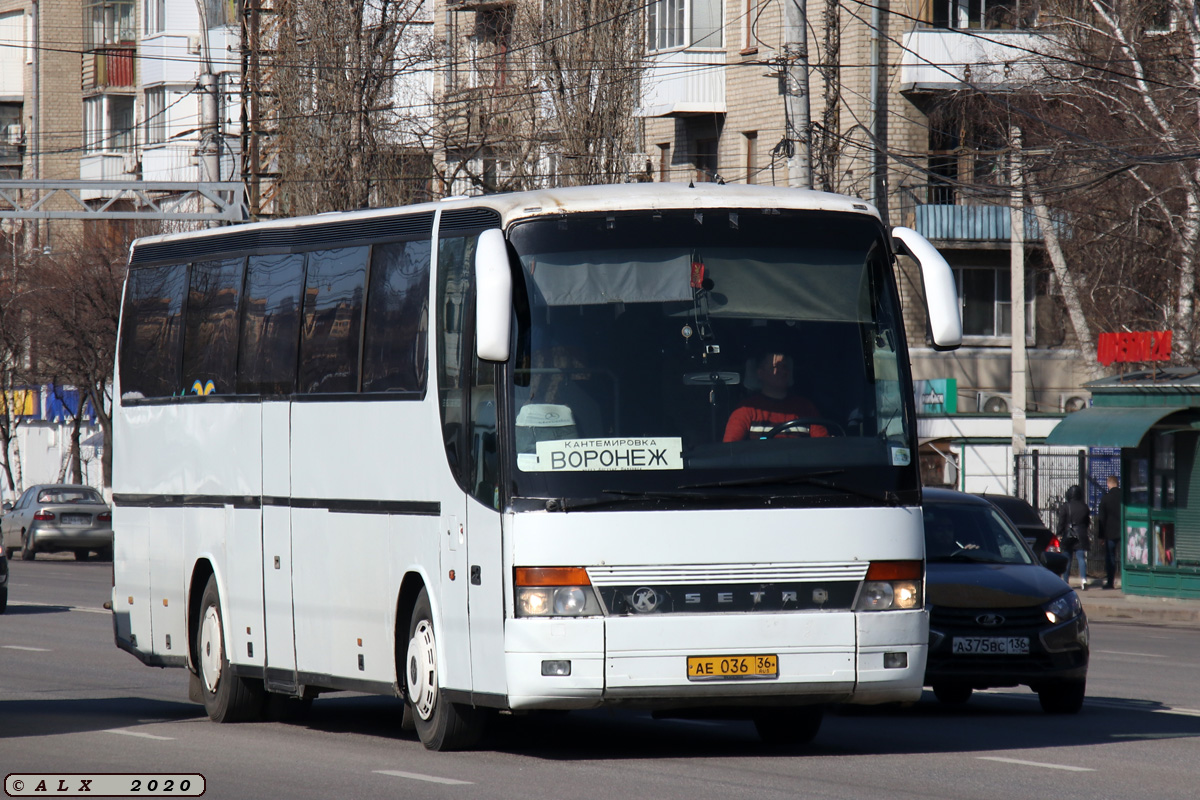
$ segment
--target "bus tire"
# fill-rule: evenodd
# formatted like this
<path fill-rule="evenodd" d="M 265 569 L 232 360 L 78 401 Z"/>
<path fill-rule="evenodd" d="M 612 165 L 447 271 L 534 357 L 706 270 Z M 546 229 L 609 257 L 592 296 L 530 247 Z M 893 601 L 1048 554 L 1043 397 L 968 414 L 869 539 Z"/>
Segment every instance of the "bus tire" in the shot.
<path fill-rule="evenodd" d="M 260 716 L 263 702 L 263 688 L 246 679 L 233 675 L 228 661 L 223 634 L 223 615 L 215 576 L 210 576 L 202 596 L 195 635 L 197 664 L 203 703 L 211 720 L 221 723 L 255 719 Z"/>
<path fill-rule="evenodd" d="M 426 588 L 422 589 L 415 603 L 409 627 L 409 640 L 404 663 L 405 698 L 420 740 L 427 749 L 441 751 L 469 749 L 478 742 L 483 732 L 485 718 L 481 709 L 447 701 L 440 687 L 435 632 L 431 607 Z"/>
<path fill-rule="evenodd" d="M 819 731 L 823 718 L 824 710 L 821 705 L 762 710 L 754 718 L 754 725 L 761 740 L 769 746 L 782 747 L 792 747 L 811 743 Z"/>

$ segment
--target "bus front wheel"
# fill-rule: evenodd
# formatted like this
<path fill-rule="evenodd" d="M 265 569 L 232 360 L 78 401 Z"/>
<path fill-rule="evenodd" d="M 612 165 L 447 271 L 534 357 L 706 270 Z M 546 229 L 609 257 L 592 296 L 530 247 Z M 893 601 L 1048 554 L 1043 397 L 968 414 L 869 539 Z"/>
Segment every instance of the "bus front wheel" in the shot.
<path fill-rule="evenodd" d="M 215 576 L 211 576 L 202 595 L 195 636 L 196 656 L 201 694 L 208 715 L 214 722 L 230 722 L 259 718 L 263 703 L 262 689 L 246 679 L 233 675 L 230 668 L 223 633 L 223 615 Z"/>
<path fill-rule="evenodd" d="M 482 711 L 474 707 L 446 701 L 440 687 L 438 657 L 433 617 L 427 591 L 422 589 L 415 604 L 409 627 L 409 640 L 404 663 L 406 701 L 419 737 L 427 749 L 439 751 L 468 749 L 477 743 L 482 734 L 485 719 Z"/>

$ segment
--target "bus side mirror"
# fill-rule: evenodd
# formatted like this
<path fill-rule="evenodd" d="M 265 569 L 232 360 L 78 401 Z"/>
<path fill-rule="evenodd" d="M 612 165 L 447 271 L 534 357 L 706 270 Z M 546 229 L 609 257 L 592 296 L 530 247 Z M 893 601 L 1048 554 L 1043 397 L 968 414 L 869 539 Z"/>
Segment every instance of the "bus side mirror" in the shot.
<path fill-rule="evenodd" d="M 512 276 L 507 245 L 502 230 L 490 229 L 481 233 L 477 243 L 475 259 L 476 305 L 476 354 L 481 359 L 492 361 L 507 361 L 510 353 L 510 326 L 512 302 Z"/>
<path fill-rule="evenodd" d="M 895 227 L 892 231 L 893 241 L 896 251 L 913 258 L 920 266 L 924 288 L 930 332 L 934 350 L 955 350 L 962 344 L 962 330 L 958 298 L 952 270 L 944 258 L 929 241 L 914 230 L 904 227 Z"/>

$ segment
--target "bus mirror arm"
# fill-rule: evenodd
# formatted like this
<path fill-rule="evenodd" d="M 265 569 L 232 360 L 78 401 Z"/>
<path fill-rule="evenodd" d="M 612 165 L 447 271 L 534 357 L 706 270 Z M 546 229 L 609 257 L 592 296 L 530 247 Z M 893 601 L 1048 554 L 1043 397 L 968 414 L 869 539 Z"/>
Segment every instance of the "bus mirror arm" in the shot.
<path fill-rule="evenodd" d="M 476 301 L 476 353 L 480 359 L 492 361 L 507 361 L 510 353 L 510 326 L 512 302 L 512 276 L 506 240 L 501 229 L 490 229 L 482 232 L 478 238 L 475 261 Z"/>
<path fill-rule="evenodd" d="M 897 252 L 912 258 L 918 263 L 922 276 L 931 342 L 934 349 L 942 351 L 958 349 L 962 342 L 962 328 L 957 291 L 952 270 L 946 260 L 929 241 L 915 230 L 899 226 L 892 229 L 893 245 Z"/>

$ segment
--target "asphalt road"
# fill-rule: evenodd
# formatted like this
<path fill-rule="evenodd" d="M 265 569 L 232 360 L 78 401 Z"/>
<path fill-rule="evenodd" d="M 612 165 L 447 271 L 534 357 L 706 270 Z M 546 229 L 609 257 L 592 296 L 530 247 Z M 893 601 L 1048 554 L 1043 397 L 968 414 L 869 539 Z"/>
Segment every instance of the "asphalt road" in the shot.
<path fill-rule="evenodd" d="M 765 751 L 749 723 L 654 720 L 636 712 L 599 712 L 499 718 L 478 752 L 433 754 L 399 728 L 400 706 L 395 699 L 346 694 L 323 696 L 304 721 L 216 725 L 187 700 L 185 672 L 145 667 L 112 645 L 111 617 L 100 608 L 109 593 L 110 565 L 42 557 L 37 562 L 13 562 L 9 610 L 0 619 L 0 773 L 67 772 L 200 773 L 206 780 L 205 798 L 449 797 L 454 798 L 722 798 L 1032 798 L 1195 798 L 1200 734 L 1200 629 L 1104 623 L 1093 624 L 1093 652 L 1087 702 L 1078 716 L 1053 717 L 1042 714 L 1035 695 L 1024 689 L 977 693 L 966 707 L 944 708 L 930 696 L 908 709 L 838 709 L 828 715 L 814 745 L 793 753 Z"/>

